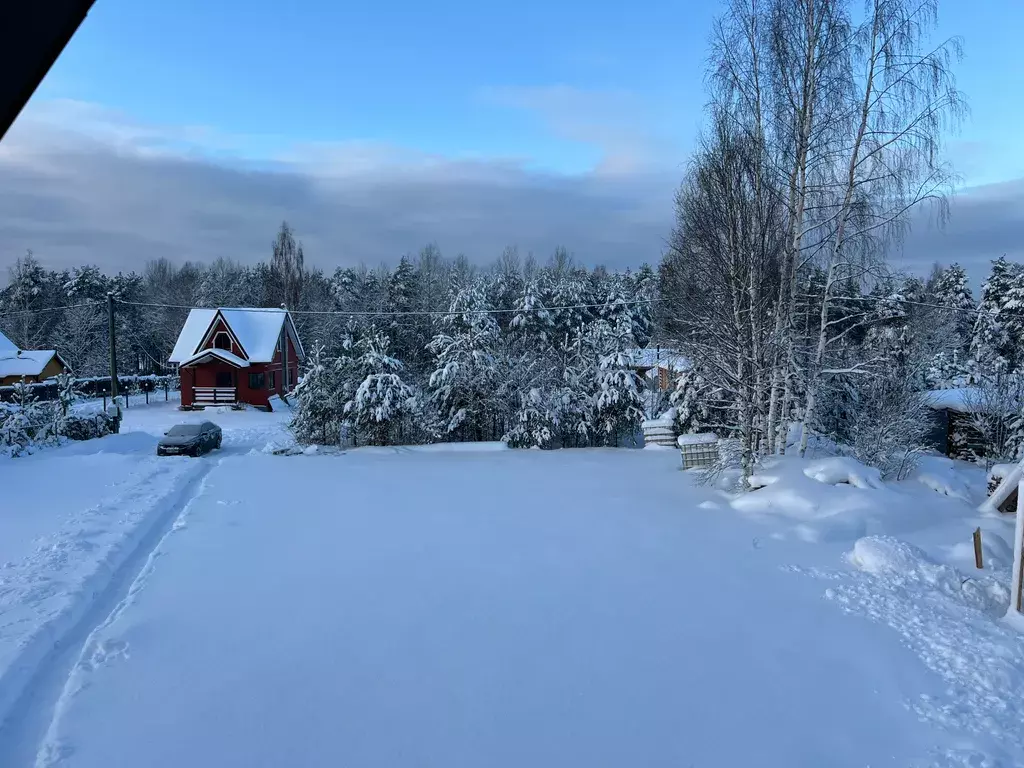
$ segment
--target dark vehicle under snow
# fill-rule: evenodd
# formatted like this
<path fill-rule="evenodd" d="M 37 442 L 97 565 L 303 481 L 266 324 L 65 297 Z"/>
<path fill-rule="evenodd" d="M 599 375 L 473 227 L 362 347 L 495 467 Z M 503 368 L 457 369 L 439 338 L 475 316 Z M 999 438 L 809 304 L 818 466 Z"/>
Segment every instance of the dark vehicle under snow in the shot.
<path fill-rule="evenodd" d="M 209 451 L 221 447 L 222 433 L 220 426 L 208 421 L 197 424 L 182 424 L 172 427 L 160 440 L 157 447 L 157 456 L 178 455 L 199 456 Z"/>

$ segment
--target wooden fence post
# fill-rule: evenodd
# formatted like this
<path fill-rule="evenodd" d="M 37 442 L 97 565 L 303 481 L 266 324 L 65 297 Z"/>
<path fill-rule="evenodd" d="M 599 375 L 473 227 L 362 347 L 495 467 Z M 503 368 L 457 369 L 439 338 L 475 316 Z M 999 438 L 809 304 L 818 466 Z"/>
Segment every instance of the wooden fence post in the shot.
<path fill-rule="evenodd" d="M 976 567 L 979 569 L 983 569 L 982 536 L 980 527 L 977 527 L 973 534 L 974 551 Z"/>
<path fill-rule="evenodd" d="M 1024 502 L 1024 477 L 1018 484 L 1014 546 L 1014 565 L 1012 577 L 1011 596 L 1011 609 L 1015 609 L 1019 614 L 1024 614 Z"/>

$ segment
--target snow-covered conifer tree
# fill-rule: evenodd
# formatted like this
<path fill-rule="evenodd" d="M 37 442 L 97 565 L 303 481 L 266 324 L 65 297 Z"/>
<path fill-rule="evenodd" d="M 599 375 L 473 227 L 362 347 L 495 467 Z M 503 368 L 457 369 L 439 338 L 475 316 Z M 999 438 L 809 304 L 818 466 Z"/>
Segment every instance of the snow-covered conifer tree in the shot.
<path fill-rule="evenodd" d="M 675 408 L 677 428 L 680 434 L 695 434 L 708 431 L 714 431 L 711 427 L 708 407 L 709 383 L 697 369 L 691 367 L 681 373 L 676 382 L 676 386 L 670 396 L 670 403 Z"/>
<path fill-rule="evenodd" d="M 441 331 L 428 343 L 428 348 L 435 358 L 435 369 L 429 376 L 428 387 L 431 399 L 445 423 L 445 432 L 449 435 L 468 440 L 482 440 L 487 432 L 487 405 L 495 387 L 496 377 L 494 351 L 499 335 L 497 324 L 487 311 L 487 305 L 480 285 L 475 283 L 459 290 L 450 306 L 450 312 L 455 313 L 444 317 L 441 323 Z"/>
<path fill-rule="evenodd" d="M 353 396 L 344 406 L 345 415 L 349 418 L 364 442 L 374 445 L 387 445 L 401 442 L 403 434 L 403 421 L 416 410 L 415 394 L 412 388 L 402 380 L 403 363 L 389 354 L 390 338 L 373 328 L 370 333 L 356 343 L 355 367 L 363 377 Z"/>
<path fill-rule="evenodd" d="M 938 272 L 933 288 L 934 302 L 947 310 L 942 318 L 943 326 L 956 335 L 950 346 L 956 349 L 961 358 L 968 352 L 975 319 L 975 302 L 965 270 L 959 264 L 955 263 Z"/>
<path fill-rule="evenodd" d="M 316 444 L 328 445 L 337 443 L 340 432 L 340 410 L 338 401 L 339 385 L 335 364 L 324 357 L 324 346 L 316 343 L 308 355 L 303 376 L 291 395 L 294 405 L 294 412 L 290 427 L 299 443 Z"/>
<path fill-rule="evenodd" d="M 512 448 L 541 448 L 548 447 L 554 438 L 557 422 L 557 418 L 547 402 L 543 393 L 538 388 L 532 388 L 521 396 L 521 404 L 515 416 L 515 423 L 502 439 Z"/>
<path fill-rule="evenodd" d="M 1014 273 L 1020 269 L 1002 257 L 993 262 L 990 274 L 982 286 L 981 300 L 973 329 L 970 349 L 973 380 L 978 381 L 1002 371 L 1010 370 L 1012 362 L 1016 355 L 1011 348 L 1011 340 L 1007 326 L 1006 302 L 1014 281 Z"/>
<path fill-rule="evenodd" d="M 596 432 L 605 444 L 617 445 L 621 437 L 631 434 L 637 429 L 643 418 L 643 400 L 637 385 L 637 378 L 630 366 L 629 351 L 633 348 L 634 340 L 629 326 L 630 320 L 626 314 L 621 314 L 613 327 L 602 320 L 595 323 L 593 329 L 596 345 L 600 352 L 597 375 L 597 390 L 594 397 L 594 408 Z"/>

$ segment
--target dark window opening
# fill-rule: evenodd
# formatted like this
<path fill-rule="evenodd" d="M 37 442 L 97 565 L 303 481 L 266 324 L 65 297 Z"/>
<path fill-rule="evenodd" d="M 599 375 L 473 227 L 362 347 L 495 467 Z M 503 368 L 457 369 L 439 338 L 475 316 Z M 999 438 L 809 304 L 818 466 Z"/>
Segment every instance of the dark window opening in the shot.
<path fill-rule="evenodd" d="M 265 374 L 261 372 L 259 373 L 249 373 L 249 389 L 256 390 L 263 389 L 265 385 Z"/>
<path fill-rule="evenodd" d="M 269 389 L 274 390 L 276 387 L 276 376 L 274 370 L 269 373 Z"/>
<path fill-rule="evenodd" d="M 231 343 L 229 335 L 225 332 L 220 332 L 215 335 L 214 344 L 215 348 L 230 351 L 231 347 Z"/>
<path fill-rule="evenodd" d="M 216 372 L 216 381 L 215 386 L 219 388 L 228 388 L 234 386 L 232 373 L 228 371 L 229 372 Z"/>

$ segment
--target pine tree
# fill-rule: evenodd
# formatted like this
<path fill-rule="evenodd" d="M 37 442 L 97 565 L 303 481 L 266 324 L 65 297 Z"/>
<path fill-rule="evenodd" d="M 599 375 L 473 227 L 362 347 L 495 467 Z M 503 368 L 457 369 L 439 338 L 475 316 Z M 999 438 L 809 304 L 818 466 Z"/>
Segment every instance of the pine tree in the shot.
<path fill-rule="evenodd" d="M 294 401 L 294 414 L 290 425 L 298 443 L 329 445 L 337 443 L 340 433 L 340 410 L 338 406 L 338 379 L 335 365 L 324 357 L 324 345 L 316 344 L 307 356 L 305 372 L 292 394 Z"/>
<path fill-rule="evenodd" d="M 503 439 L 511 448 L 548 448 L 553 441 L 558 423 L 556 415 L 549 406 L 543 393 L 538 388 L 532 388 L 521 396 L 521 405 L 515 416 L 514 426 L 506 434 Z"/>
<path fill-rule="evenodd" d="M 636 430 L 643 418 L 643 400 L 637 386 L 637 378 L 630 366 L 629 351 L 635 344 L 631 331 L 629 317 L 620 314 L 614 327 L 603 321 L 596 322 L 594 331 L 597 348 L 601 351 L 597 375 L 597 391 L 594 398 L 595 424 L 597 433 L 605 444 L 617 445 L 622 436 L 630 434 Z"/>
<path fill-rule="evenodd" d="M 454 313 L 442 319 L 442 331 L 435 336 L 427 346 L 435 358 L 435 370 L 430 374 L 428 385 L 431 399 L 445 422 L 445 433 L 467 439 L 482 440 L 486 431 L 487 419 L 487 406 L 496 383 L 494 350 L 499 336 L 497 324 L 487 310 L 486 301 L 478 284 L 459 290 L 448 311 Z"/>
<path fill-rule="evenodd" d="M 938 272 L 932 291 L 935 303 L 948 310 L 942 318 L 944 327 L 949 329 L 954 335 L 950 347 L 962 357 L 968 353 L 975 319 L 975 303 L 965 270 L 959 264 L 955 263 Z"/>
<path fill-rule="evenodd" d="M 989 278 L 982 284 L 982 294 L 977 316 L 972 332 L 970 351 L 971 355 L 972 379 L 977 382 L 1003 371 L 1009 371 L 1013 360 L 1016 356 L 1011 347 L 1011 339 L 1007 325 L 1006 302 L 1018 268 L 1001 257 L 993 262 Z"/>
<path fill-rule="evenodd" d="M 675 420 L 679 434 L 696 434 L 711 430 L 708 406 L 709 383 L 699 371 L 691 367 L 681 373 L 670 396 L 670 402 L 675 410 Z"/>
<path fill-rule="evenodd" d="M 356 369 L 363 377 L 352 398 L 344 405 L 344 411 L 364 441 L 374 445 L 387 445 L 401 442 L 403 421 L 416 410 L 416 400 L 413 389 L 401 379 L 401 373 L 404 367 L 401 361 L 389 355 L 390 338 L 375 329 L 356 344 Z"/>

